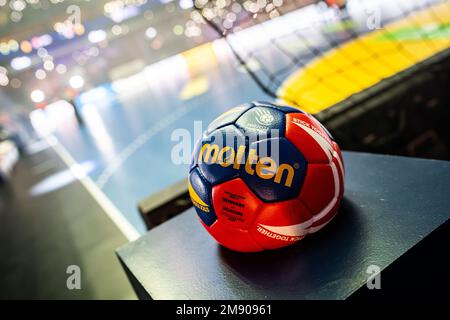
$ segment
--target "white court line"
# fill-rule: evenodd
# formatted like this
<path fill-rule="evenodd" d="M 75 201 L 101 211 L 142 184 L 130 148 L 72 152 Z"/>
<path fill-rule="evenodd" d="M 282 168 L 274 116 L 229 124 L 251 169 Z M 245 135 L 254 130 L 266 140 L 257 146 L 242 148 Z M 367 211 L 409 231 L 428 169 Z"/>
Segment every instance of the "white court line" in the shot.
<path fill-rule="evenodd" d="M 110 219 L 129 241 L 133 241 L 140 237 L 141 235 L 129 222 L 118 209 L 101 190 L 87 174 L 82 174 L 77 170 L 78 164 L 63 145 L 58 142 L 57 138 L 53 136 L 50 136 L 46 138 L 47 143 L 51 146 L 62 160 L 69 168 L 72 173 L 80 182 L 99 205 Z"/>

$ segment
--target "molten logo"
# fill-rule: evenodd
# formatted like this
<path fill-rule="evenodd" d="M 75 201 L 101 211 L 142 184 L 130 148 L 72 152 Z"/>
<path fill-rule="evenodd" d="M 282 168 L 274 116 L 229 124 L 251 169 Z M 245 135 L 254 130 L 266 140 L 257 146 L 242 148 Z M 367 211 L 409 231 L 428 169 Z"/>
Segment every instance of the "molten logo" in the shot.
<path fill-rule="evenodd" d="M 278 166 L 277 162 L 270 157 L 258 157 L 256 149 L 250 149 L 245 164 L 245 170 L 247 174 L 251 175 L 255 174 L 262 179 L 274 179 L 274 182 L 280 184 L 285 171 L 286 173 L 286 178 L 284 182 L 284 186 L 291 187 L 294 176 L 294 167 L 286 163 Z M 246 152 L 246 147 L 242 145 L 238 147 L 237 153 L 231 146 L 226 146 L 221 149 L 217 144 L 205 144 L 201 149 L 198 158 L 198 163 L 214 164 L 218 164 L 224 167 L 234 166 L 232 168 L 239 171 L 241 164 L 244 164 L 243 159 Z"/>

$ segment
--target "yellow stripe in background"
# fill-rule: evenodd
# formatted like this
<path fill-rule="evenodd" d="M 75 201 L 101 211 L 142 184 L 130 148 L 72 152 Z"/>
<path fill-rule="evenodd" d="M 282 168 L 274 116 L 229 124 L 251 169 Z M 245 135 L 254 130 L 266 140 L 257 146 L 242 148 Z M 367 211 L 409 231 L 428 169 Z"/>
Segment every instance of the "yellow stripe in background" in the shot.
<path fill-rule="evenodd" d="M 405 19 L 388 24 L 382 29 L 374 31 L 331 50 L 323 56 L 314 60 L 305 67 L 292 74 L 283 84 L 278 91 L 278 97 L 290 104 L 294 103 L 309 113 L 318 113 L 346 99 L 350 96 L 363 90 L 371 87 L 384 79 L 392 76 L 450 47 L 450 2 L 442 3 L 412 14 Z"/>
<path fill-rule="evenodd" d="M 192 77 L 196 77 L 200 74 L 202 74 L 218 64 L 217 56 L 216 55 L 212 44 L 213 43 L 209 42 L 180 53 L 185 60 L 188 67 L 189 72 Z"/>

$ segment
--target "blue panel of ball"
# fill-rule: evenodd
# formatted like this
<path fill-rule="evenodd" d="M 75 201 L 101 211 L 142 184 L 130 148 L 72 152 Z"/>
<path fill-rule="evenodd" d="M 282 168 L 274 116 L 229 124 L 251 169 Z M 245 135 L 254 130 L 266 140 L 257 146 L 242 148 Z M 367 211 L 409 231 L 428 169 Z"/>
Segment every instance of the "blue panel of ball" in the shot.
<path fill-rule="evenodd" d="M 194 147 L 191 159 L 190 167 L 189 168 L 189 172 L 190 172 L 196 167 L 197 167 L 198 154 L 200 149 L 202 145 L 202 138 L 201 138 L 197 140 Z"/>
<path fill-rule="evenodd" d="M 245 104 L 238 106 L 226 112 L 211 122 L 208 126 L 207 131 L 206 133 L 209 134 L 215 130 L 222 127 L 232 124 L 247 110 L 254 106 L 251 104 Z"/>
<path fill-rule="evenodd" d="M 285 135 L 285 113 L 275 108 L 271 107 L 267 107 L 257 106 L 250 109 L 243 113 L 236 122 L 236 126 L 242 130 L 243 130 L 246 135 L 257 135 L 258 137 L 283 136 Z"/>
<path fill-rule="evenodd" d="M 284 138 L 274 138 L 255 142 L 250 145 L 248 159 L 243 171 L 241 169 L 241 177 L 247 185 L 258 197 L 267 202 L 278 201 L 292 199 L 298 196 L 300 190 L 306 173 L 307 163 L 303 156 L 294 145 Z"/>
<path fill-rule="evenodd" d="M 197 195 L 205 204 L 197 203 L 193 200 L 194 206 L 197 213 L 201 220 L 208 226 L 212 225 L 217 219 L 212 202 L 212 188 L 210 184 L 204 179 L 198 171 L 198 168 L 195 168 L 190 174 L 189 180 L 192 188 Z"/>

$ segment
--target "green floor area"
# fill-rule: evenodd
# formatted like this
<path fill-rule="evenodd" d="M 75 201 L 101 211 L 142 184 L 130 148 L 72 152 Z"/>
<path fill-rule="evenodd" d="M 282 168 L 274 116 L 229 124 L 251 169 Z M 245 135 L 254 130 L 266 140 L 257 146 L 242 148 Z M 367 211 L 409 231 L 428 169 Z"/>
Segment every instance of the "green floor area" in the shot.
<path fill-rule="evenodd" d="M 114 250 L 128 241 L 125 238 L 79 181 L 70 177 L 70 172 L 51 147 L 32 155 L 23 156 L 13 172 L 13 179 L 0 187 L 0 298 L 65 299 L 136 299 L 135 295 L 115 255 Z M 68 290 L 67 279 L 72 274 L 67 274 L 67 268 L 72 265 L 80 266 L 81 289 Z M 45 186 L 50 186 L 58 181 L 64 181 L 57 189 L 48 188 L 47 192 L 42 192 Z"/>

